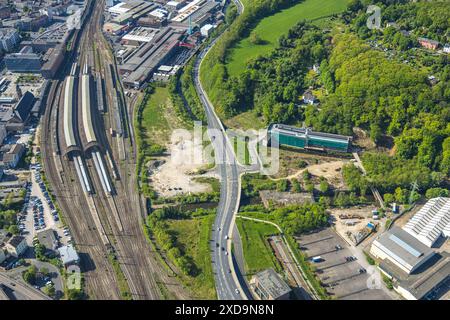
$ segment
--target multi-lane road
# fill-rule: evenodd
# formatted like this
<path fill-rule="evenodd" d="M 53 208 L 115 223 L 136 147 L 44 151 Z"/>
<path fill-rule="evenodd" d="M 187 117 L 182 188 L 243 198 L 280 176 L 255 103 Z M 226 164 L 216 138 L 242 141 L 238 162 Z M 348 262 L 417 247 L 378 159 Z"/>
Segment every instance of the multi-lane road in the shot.
<path fill-rule="evenodd" d="M 245 170 L 238 162 L 234 153 L 233 148 L 223 126 L 203 88 L 200 79 L 200 69 L 203 59 L 214 45 L 218 39 L 218 37 L 198 55 L 194 70 L 195 87 L 204 107 L 206 113 L 208 125 L 208 133 L 215 151 L 217 168 L 221 178 L 221 191 L 219 204 L 217 210 L 217 214 L 213 228 L 213 241 L 211 244 L 213 268 L 215 276 L 217 294 L 219 300 L 231 300 L 250 299 L 242 288 L 238 278 L 241 274 L 233 262 L 231 247 L 231 238 L 234 227 L 235 219 L 235 215 L 238 209 L 240 198 L 240 175 Z M 244 9 L 242 3 L 238 0 L 234 0 L 240 15 Z"/>

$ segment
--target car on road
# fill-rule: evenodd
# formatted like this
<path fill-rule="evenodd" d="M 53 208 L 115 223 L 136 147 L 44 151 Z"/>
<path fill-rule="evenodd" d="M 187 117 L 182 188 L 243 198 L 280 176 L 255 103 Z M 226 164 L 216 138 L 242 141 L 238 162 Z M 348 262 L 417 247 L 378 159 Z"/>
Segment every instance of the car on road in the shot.
<path fill-rule="evenodd" d="M 235 293 L 238 294 L 240 293 L 239 289 L 235 289 Z"/>

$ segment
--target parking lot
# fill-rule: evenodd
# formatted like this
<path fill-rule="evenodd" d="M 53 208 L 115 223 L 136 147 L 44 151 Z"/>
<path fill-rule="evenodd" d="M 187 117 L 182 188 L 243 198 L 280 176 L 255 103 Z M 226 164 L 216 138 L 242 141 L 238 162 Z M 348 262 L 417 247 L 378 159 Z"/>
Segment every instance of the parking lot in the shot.
<path fill-rule="evenodd" d="M 29 246 L 33 246 L 33 240 L 37 233 L 49 229 L 54 229 L 58 235 L 59 242 L 64 245 L 71 241 L 69 233 L 62 230 L 63 224 L 59 221 L 59 217 L 55 207 L 46 189 L 39 172 L 40 168 L 40 164 L 32 167 L 31 174 L 31 183 L 28 188 L 30 195 L 26 212 L 26 214 L 23 218 L 19 227 L 23 231 Z"/>
<path fill-rule="evenodd" d="M 316 269 L 316 273 L 331 296 L 337 299 L 354 300 L 362 300 L 366 299 L 381 300 L 391 299 L 382 289 L 372 289 L 368 284 L 370 276 L 369 272 L 358 262 L 358 258 L 353 255 L 346 242 L 336 234 L 333 229 L 328 228 L 317 232 L 301 236 L 298 240 L 301 249 L 309 258 L 311 263 Z"/>

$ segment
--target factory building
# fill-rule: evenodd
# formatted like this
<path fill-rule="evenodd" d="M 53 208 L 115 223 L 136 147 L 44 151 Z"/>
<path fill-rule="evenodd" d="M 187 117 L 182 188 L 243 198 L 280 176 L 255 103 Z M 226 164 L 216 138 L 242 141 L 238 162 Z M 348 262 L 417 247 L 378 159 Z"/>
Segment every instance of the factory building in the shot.
<path fill-rule="evenodd" d="M 281 146 L 286 146 L 304 149 L 327 151 L 350 152 L 352 138 L 348 136 L 317 132 L 312 131 L 310 128 L 299 128 L 282 124 L 274 124 L 269 126 L 268 131 L 268 138 L 270 143 L 277 143 Z"/>
<path fill-rule="evenodd" d="M 167 19 L 165 18 L 159 18 L 152 16 L 148 16 L 144 17 L 138 18 L 137 25 L 142 27 L 157 28 L 157 29 L 161 28 L 166 25 L 167 25 Z"/>
<path fill-rule="evenodd" d="M 158 32 L 152 39 L 150 42 L 145 43 L 127 57 L 123 64 L 119 68 L 121 73 L 124 77 L 124 86 L 131 88 L 140 88 L 144 82 L 150 79 L 157 67 L 163 64 L 172 57 L 179 47 L 179 42 L 184 32 L 167 27 Z"/>
<path fill-rule="evenodd" d="M 375 239 L 371 246 L 370 253 L 377 258 L 383 260 L 387 260 L 395 266 L 408 274 L 412 273 L 425 263 L 434 255 L 433 251 L 401 228 L 393 227 L 393 228 L 379 236 Z"/>
<path fill-rule="evenodd" d="M 429 264 L 424 272 L 414 275 L 410 275 L 404 278 L 395 274 L 393 278 L 398 279 L 397 285 L 393 288 L 407 300 L 415 300 L 426 299 L 428 295 L 433 294 L 433 291 L 441 291 L 441 295 L 448 291 L 450 283 L 450 257 L 448 253 L 444 252 L 440 255 L 436 255 Z M 437 299 L 441 297 L 430 296 L 429 299 Z"/>
<path fill-rule="evenodd" d="M 288 300 L 291 292 L 290 288 L 273 269 L 268 269 L 258 273 L 251 278 L 250 284 L 253 290 L 257 297 L 261 300 Z"/>
<path fill-rule="evenodd" d="M 439 198 L 430 199 L 408 222 L 403 229 L 425 245 L 431 248 L 441 236 L 446 237 L 450 237 L 450 198 L 439 197 Z"/>
<path fill-rule="evenodd" d="M 127 11 L 116 16 L 112 21 L 112 22 L 123 25 L 136 20 L 145 15 L 148 14 L 154 10 L 157 9 L 157 5 L 149 2 L 138 1 L 136 2 L 130 2 L 121 6 L 121 8 L 126 7 Z"/>

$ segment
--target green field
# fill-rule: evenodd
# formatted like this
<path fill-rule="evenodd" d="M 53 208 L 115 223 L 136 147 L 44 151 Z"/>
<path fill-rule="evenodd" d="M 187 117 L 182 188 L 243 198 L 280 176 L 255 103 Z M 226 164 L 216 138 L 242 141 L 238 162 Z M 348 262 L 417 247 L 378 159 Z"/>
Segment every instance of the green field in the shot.
<path fill-rule="evenodd" d="M 187 255 L 192 257 L 195 264 L 199 269 L 198 275 L 195 277 L 183 276 L 183 281 L 189 288 L 195 299 L 216 299 L 216 292 L 210 252 L 209 242 L 212 226 L 215 216 L 211 215 L 205 217 L 189 219 L 190 220 L 168 220 L 169 229 L 176 234 L 177 241 L 184 249 Z"/>
<path fill-rule="evenodd" d="M 267 240 L 267 236 L 279 234 L 278 230 L 273 226 L 268 224 L 246 220 L 238 218 L 236 221 L 239 231 L 241 237 L 245 263 L 245 272 L 248 278 L 249 277 L 256 273 L 269 268 L 272 268 L 277 271 L 281 271 L 281 267 L 274 254 Z"/>
<path fill-rule="evenodd" d="M 148 144 L 156 143 L 162 145 L 164 145 L 169 142 L 171 134 L 174 129 L 186 127 L 184 123 L 178 116 L 170 98 L 169 91 L 167 87 L 156 87 L 154 92 L 151 96 L 143 110 L 142 117 L 142 126 L 145 130 L 145 139 Z"/>
<path fill-rule="evenodd" d="M 238 75 L 245 67 L 246 62 L 260 55 L 263 55 L 274 49 L 277 46 L 279 37 L 284 34 L 297 23 L 302 20 L 314 20 L 344 11 L 350 0 L 305 0 L 305 1 L 287 9 L 281 11 L 260 21 L 254 30 L 265 43 L 260 45 L 255 45 L 250 42 L 248 37 L 240 41 L 231 52 L 227 66 L 230 75 Z"/>

